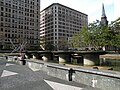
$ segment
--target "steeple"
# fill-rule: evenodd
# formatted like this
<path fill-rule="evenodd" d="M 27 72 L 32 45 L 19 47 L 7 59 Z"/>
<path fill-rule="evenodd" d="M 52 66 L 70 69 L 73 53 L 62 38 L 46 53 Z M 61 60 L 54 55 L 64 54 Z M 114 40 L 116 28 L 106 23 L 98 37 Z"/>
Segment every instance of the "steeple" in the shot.
<path fill-rule="evenodd" d="M 101 21 L 101 25 L 107 26 L 108 24 L 107 18 L 105 12 L 104 4 L 102 4 L 102 12 Z"/>
<path fill-rule="evenodd" d="M 106 17 L 104 6 L 104 4 L 102 4 L 102 17 Z"/>

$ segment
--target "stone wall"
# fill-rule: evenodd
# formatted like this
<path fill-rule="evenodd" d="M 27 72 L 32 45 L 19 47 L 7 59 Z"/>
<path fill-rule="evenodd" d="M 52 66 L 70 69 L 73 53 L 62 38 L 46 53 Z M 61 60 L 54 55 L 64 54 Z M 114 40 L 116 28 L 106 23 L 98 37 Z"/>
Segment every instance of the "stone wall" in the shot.
<path fill-rule="evenodd" d="M 26 60 L 26 65 L 30 68 L 35 71 L 39 70 L 43 70 L 43 71 L 47 72 L 47 74 L 52 76 L 55 77 L 66 80 L 70 81 L 68 75 L 70 68 L 66 67 L 63 65 L 56 64 L 43 62 L 39 60 L 40 61 L 36 60 Z"/>
<path fill-rule="evenodd" d="M 55 77 L 66 80 L 71 81 L 70 76 L 69 78 L 69 74 L 70 68 L 68 67 L 63 66 L 65 65 L 57 65 L 51 64 L 53 65 L 49 64 L 48 63 L 47 68 L 48 75 L 50 75 L 54 77 Z"/>
<path fill-rule="evenodd" d="M 120 90 L 120 74 L 118 71 L 118 75 L 116 72 L 108 71 L 104 71 L 89 69 L 81 69 L 76 68 L 72 69 L 74 70 L 74 75 L 73 73 L 74 77 L 73 81 L 81 83 L 94 87 L 99 88 L 103 90 Z"/>
<path fill-rule="evenodd" d="M 36 71 L 41 70 L 46 71 L 47 67 L 46 69 L 45 66 L 44 62 L 35 60 L 27 60 L 26 58 L 26 65 L 34 71 Z"/>

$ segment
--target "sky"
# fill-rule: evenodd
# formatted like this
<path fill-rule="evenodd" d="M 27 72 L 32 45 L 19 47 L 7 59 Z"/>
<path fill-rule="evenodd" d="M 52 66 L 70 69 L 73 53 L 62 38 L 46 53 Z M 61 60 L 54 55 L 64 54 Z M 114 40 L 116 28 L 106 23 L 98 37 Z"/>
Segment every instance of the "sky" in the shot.
<path fill-rule="evenodd" d="M 120 0 L 114 0 L 114 13 L 115 17 L 120 17 L 120 9 L 119 11 L 120 7 Z"/>
<path fill-rule="evenodd" d="M 120 13 L 117 12 L 119 11 L 118 7 L 120 8 L 118 4 L 120 4 L 120 0 L 41 0 L 41 10 L 42 10 L 53 3 L 59 3 L 71 8 L 84 13 L 88 15 L 88 22 L 91 23 L 94 21 L 99 20 L 101 20 L 102 10 L 102 3 L 104 3 L 105 12 L 108 20 L 110 24 L 111 21 L 113 21 L 118 18 L 119 15 L 120 17 Z M 116 10 L 114 10 L 115 8 L 116 5 Z"/>

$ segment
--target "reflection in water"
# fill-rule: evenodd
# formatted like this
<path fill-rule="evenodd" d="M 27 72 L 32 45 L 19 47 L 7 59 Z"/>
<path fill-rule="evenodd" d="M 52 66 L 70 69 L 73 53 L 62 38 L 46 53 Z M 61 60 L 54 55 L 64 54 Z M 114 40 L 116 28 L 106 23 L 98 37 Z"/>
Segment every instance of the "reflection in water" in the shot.
<path fill-rule="evenodd" d="M 106 67 L 105 71 L 107 69 L 107 70 L 120 71 L 120 59 L 107 59 L 107 58 L 100 58 L 100 66 L 102 66 L 102 67 Z M 66 64 L 71 64 L 71 65 L 85 66 L 83 65 L 83 58 L 77 58 L 77 59 L 76 58 L 73 59 L 72 57 L 71 62 L 66 62 Z M 54 58 L 54 60 L 53 61 L 48 61 L 53 63 L 59 63 L 59 61 L 58 61 L 58 57 L 57 58 Z M 97 69 L 96 67 L 93 67 L 93 69 Z M 107 68 L 108 67 L 108 68 Z"/>
<path fill-rule="evenodd" d="M 100 61 L 100 65 L 103 66 L 107 66 L 112 67 L 114 71 L 120 71 L 120 59 L 113 59 L 101 58 Z"/>

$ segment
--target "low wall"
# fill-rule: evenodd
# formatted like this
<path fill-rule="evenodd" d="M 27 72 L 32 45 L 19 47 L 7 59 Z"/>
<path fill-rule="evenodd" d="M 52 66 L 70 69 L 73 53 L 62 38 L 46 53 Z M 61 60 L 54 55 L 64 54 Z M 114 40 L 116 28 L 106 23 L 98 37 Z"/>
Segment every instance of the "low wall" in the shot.
<path fill-rule="evenodd" d="M 32 60 L 26 59 L 26 65 L 34 71 L 36 71 L 41 70 L 46 71 L 47 67 L 46 69 L 47 66 L 45 66 L 45 63 L 41 61 L 36 60 Z"/>
<path fill-rule="evenodd" d="M 81 83 L 94 87 L 99 88 L 103 90 L 120 90 L 120 74 L 118 71 L 118 75 L 116 72 L 108 71 L 104 71 L 89 69 L 74 68 L 73 67 L 74 73 L 74 77 L 73 81 Z"/>
<path fill-rule="evenodd" d="M 108 71 L 104 71 L 93 69 L 76 68 L 67 67 L 63 65 L 53 63 L 49 63 L 38 60 L 32 60 L 26 59 L 26 65 L 31 68 L 31 69 L 35 71 L 38 70 L 42 70 L 44 71 L 49 75 L 65 80 L 72 81 L 88 85 L 94 87 L 99 88 L 103 90 L 120 90 L 120 72 Z"/>
<path fill-rule="evenodd" d="M 72 81 L 72 79 L 70 75 L 70 72 L 71 68 L 67 67 L 63 66 L 65 65 L 60 65 L 56 64 L 58 65 L 53 64 L 49 64 L 48 63 L 47 68 L 48 75 L 52 75 L 51 76 L 59 78 L 65 80 Z"/>
<path fill-rule="evenodd" d="M 47 74 L 52 76 L 55 77 L 66 80 L 71 81 L 69 79 L 69 75 L 68 75 L 70 68 L 66 67 L 63 65 L 49 63 L 43 62 L 39 60 L 30 60 L 26 59 L 26 65 L 30 68 L 35 71 L 40 70 L 47 72 Z"/>

